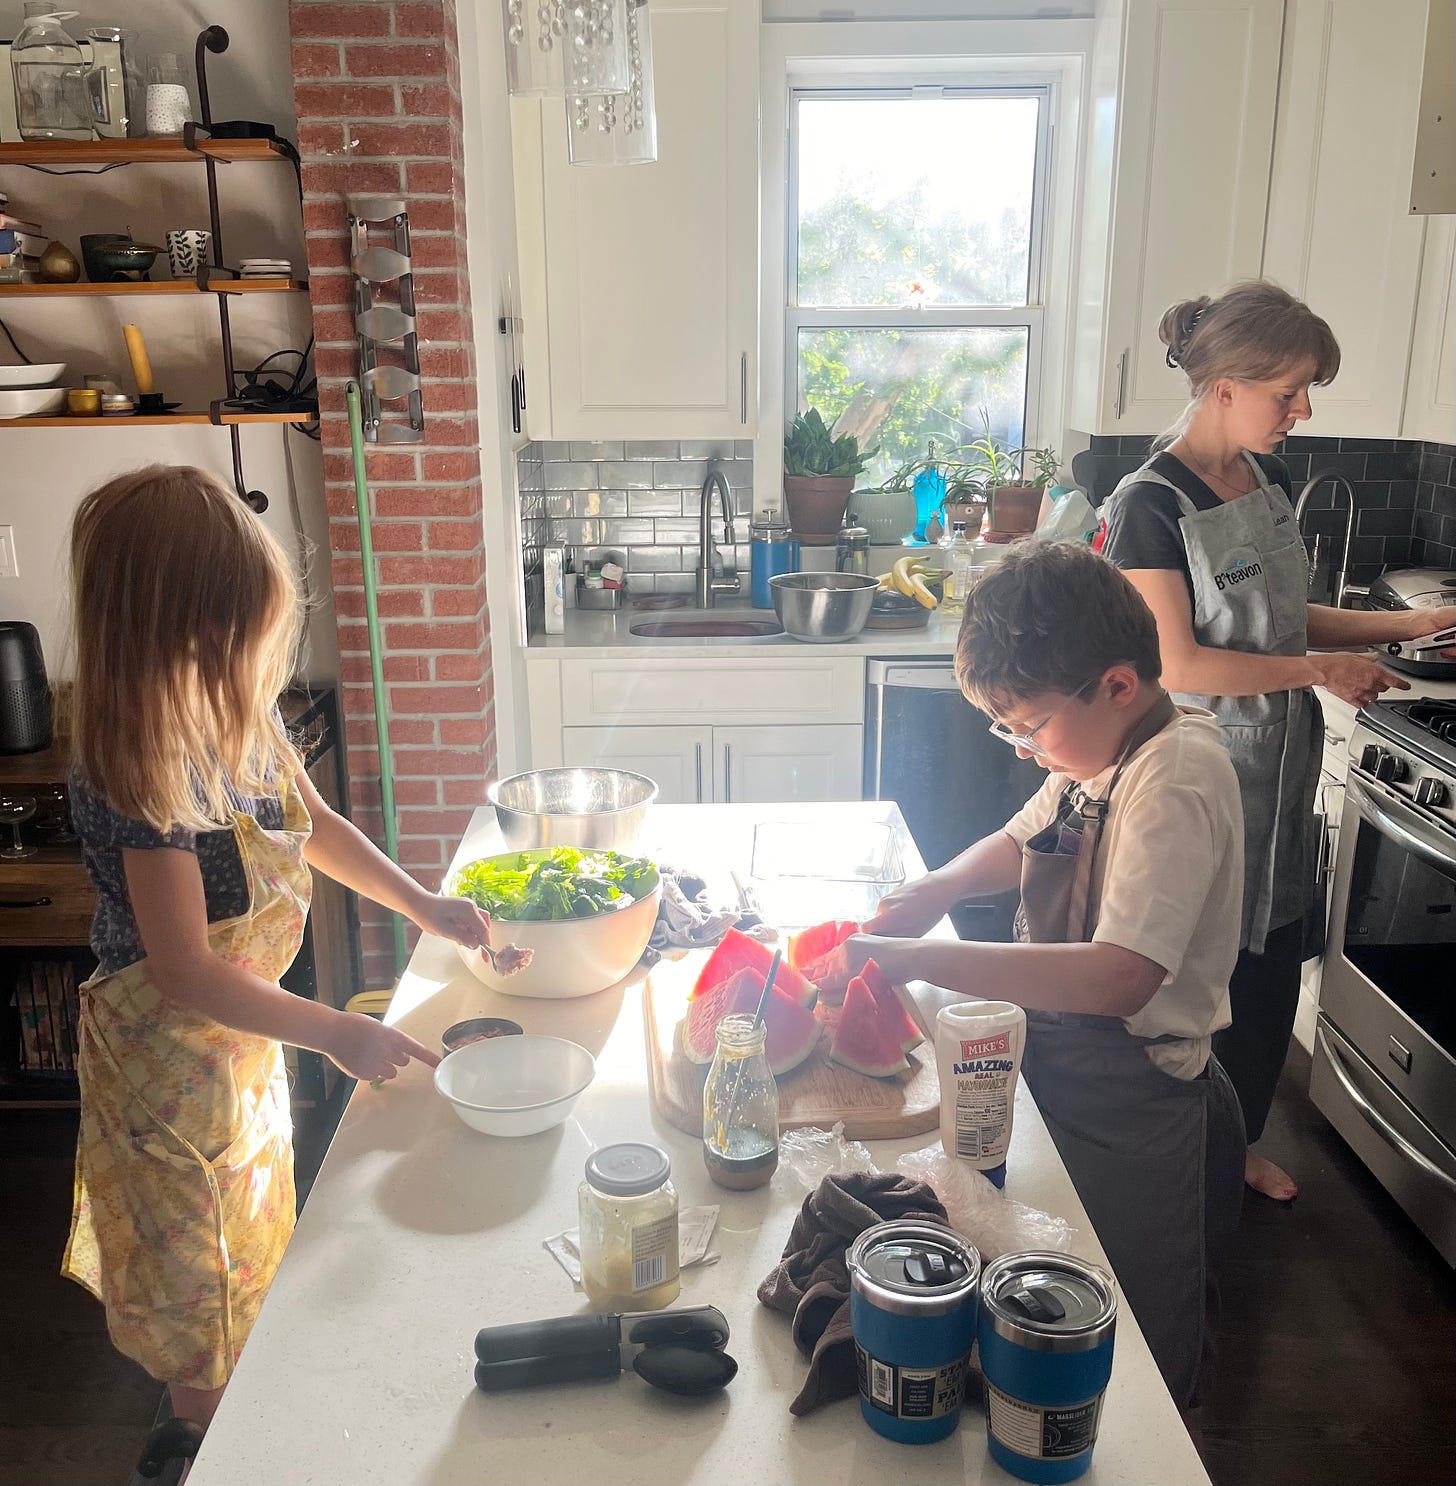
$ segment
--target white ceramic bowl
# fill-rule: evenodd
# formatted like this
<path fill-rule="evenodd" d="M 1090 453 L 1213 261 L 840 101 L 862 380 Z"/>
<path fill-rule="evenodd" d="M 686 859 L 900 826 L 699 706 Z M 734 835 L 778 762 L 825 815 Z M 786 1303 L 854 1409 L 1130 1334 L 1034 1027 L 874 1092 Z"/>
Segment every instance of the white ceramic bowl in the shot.
<path fill-rule="evenodd" d="M 523 1035 L 497 1038 L 465 1045 L 444 1058 L 434 1072 L 435 1087 L 451 1104 L 462 1121 L 474 1129 L 497 1136 L 522 1136 L 537 1133 L 563 1123 L 594 1076 L 595 1062 L 588 1050 L 573 1042 L 552 1036 Z"/>
<path fill-rule="evenodd" d="M 479 948 L 456 945 L 462 960 L 477 978 L 494 991 L 508 995 L 549 999 L 568 999 L 594 994 L 616 983 L 636 965 L 648 943 L 656 918 L 661 889 L 659 880 L 645 897 L 589 917 L 563 920 L 510 920 L 492 916 L 492 938 L 494 945 L 514 944 L 533 951 L 532 963 L 509 977 L 498 976 Z M 459 873 L 452 873 L 444 885 L 445 893 L 455 895 Z M 516 859 L 519 852 L 482 860 L 499 861 Z M 550 854 L 544 850 L 524 854 L 539 858 Z"/>
<path fill-rule="evenodd" d="M 23 389 L 50 388 L 61 382 L 67 370 L 67 363 L 0 366 L 0 389 Z"/>
<path fill-rule="evenodd" d="M 0 420 L 12 419 L 56 413 L 66 408 L 66 388 L 44 388 L 14 389 L 0 389 Z"/>

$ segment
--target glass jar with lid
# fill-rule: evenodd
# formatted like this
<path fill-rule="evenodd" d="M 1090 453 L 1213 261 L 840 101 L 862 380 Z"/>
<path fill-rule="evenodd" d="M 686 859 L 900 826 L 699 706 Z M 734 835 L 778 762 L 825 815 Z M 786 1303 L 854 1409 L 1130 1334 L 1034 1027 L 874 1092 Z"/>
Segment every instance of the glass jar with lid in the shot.
<path fill-rule="evenodd" d="M 629 1142 L 603 1147 L 588 1158 L 579 1192 L 579 1248 L 583 1287 L 594 1310 L 609 1312 L 653 1310 L 670 1304 L 680 1294 L 678 1197 L 670 1179 L 670 1159 L 662 1149 L 649 1144 Z"/>
<path fill-rule="evenodd" d="M 765 1052 L 766 1028 L 748 1013 L 735 1013 L 722 1018 L 717 1025 L 717 1047 L 704 1089 L 704 1163 L 713 1182 L 732 1190 L 749 1190 L 766 1184 L 779 1163 L 779 1110 L 776 1083 Z"/>
<path fill-rule="evenodd" d="M 79 14 L 75 9 L 62 9 L 47 0 L 26 0 L 23 25 L 9 48 L 18 126 L 23 141 L 69 140 L 80 141 L 95 138 L 93 114 L 88 89 L 89 69 L 79 46 L 61 23 Z"/>

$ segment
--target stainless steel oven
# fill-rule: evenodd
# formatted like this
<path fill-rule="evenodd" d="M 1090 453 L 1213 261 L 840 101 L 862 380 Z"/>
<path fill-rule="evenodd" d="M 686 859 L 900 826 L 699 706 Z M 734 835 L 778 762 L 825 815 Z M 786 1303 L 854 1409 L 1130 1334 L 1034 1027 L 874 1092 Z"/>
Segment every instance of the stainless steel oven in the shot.
<path fill-rule="evenodd" d="M 1331 898 L 1331 914 L 1314 1050 L 1311 1097 L 1451 1265 L 1456 1265 L 1456 702 L 1378 703 L 1360 714 L 1354 734 Z"/>

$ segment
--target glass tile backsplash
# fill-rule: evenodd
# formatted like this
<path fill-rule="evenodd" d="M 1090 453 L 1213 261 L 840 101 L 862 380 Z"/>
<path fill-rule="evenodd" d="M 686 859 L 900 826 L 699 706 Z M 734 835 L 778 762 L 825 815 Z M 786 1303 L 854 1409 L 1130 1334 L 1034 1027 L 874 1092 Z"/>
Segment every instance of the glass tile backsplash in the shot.
<path fill-rule="evenodd" d="M 634 593 L 691 593 L 698 559 L 700 491 L 712 461 L 719 463 L 733 494 L 736 546 L 724 549 L 721 508 L 714 497 L 712 530 L 726 570 L 748 573 L 748 523 L 753 507 L 752 440 L 655 441 L 533 442 L 518 455 L 518 481 L 522 506 L 523 553 L 531 628 L 539 619 L 539 550 L 547 541 L 565 544 L 577 573 L 593 548 L 613 548 L 625 554 L 629 589 Z M 537 598 L 532 601 L 532 570 Z"/>

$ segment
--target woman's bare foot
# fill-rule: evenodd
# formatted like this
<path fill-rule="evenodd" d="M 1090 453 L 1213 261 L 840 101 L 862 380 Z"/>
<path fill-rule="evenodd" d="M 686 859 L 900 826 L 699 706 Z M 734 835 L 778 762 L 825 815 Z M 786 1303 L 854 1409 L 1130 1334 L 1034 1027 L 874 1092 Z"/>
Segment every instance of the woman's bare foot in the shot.
<path fill-rule="evenodd" d="M 1299 1188 L 1292 1178 L 1280 1167 L 1252 1150 L 1246 1150 L 1244 1179 L 1247 1185 L 1263 1195 L 1279 1202 L 1291 1202 L 1298 1196 Z"/>

